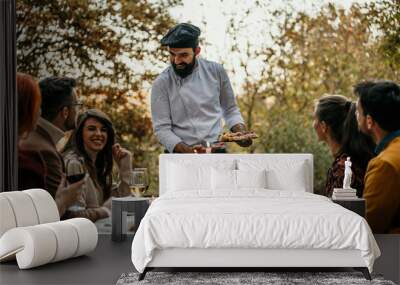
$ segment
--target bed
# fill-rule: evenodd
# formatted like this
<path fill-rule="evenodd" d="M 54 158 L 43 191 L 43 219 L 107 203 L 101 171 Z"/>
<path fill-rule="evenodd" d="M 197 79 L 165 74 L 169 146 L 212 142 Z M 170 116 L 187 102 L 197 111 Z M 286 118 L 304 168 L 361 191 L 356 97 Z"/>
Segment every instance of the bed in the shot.
<path fill-rule="evenodd" d="M 306 154 L 161 154 L 159 162 L 159 189 L 160 197 L 151 204 L 136 233 L 132 245 L 132 262 L 140 274 L 139 279 L 143 279 L 148 271 L 155 268 L 192 267 L 232 267 L 236 268 L 273 267 L 350 267 L 361 270 L 366 278 L 370 279 L 374 261 L 381 253 L 366 221 L 360 216 L 334 203 L 328 198 L 313 194 L 313 155 Z"/>

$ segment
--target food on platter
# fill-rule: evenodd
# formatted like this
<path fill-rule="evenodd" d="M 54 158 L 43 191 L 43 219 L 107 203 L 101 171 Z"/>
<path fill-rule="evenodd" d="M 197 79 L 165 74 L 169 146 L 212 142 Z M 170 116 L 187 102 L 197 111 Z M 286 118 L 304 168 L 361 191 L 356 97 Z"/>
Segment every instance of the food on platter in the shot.
<path fill-rule="evenodd" d="M 253 139 L 258 138 L 258 135 L 253 131 L 243 131 L 241 132 L 228 132 L 221 135 L 220 134 L 219 141 L 222 142 L 233 142 L 245 140 L 249 139 Z"/>
<path fill-rule="evenodd" d="M 226 146 L 224 142 L 213 142 L 215 143 L 203 144 L 197 144 L 193 146 L 193 148 L 196 153 L 213 153 L 224 152 L 226 148 Z"/>

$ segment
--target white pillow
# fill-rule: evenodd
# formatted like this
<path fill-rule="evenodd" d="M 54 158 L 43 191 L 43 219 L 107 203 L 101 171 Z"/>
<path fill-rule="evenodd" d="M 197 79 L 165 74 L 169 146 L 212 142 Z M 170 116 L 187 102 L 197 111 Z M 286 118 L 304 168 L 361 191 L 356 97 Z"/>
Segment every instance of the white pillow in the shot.
<path fill-rule="evenodd" d="M 217 191 L 220 190 L 226 190 L 230 191 L 238 189 L 237 188 L 236 170 L 228 169 L 218 169 L 213 167 L 212 170 L 212 189 Z"/>
<path fill-rule="evenodd" d="M 268 172 L 264 169 L 262 170 L 236 170 L 237 180 L 237 187 L 240 188 L 267 188 L 267 178 L 266 173 Z"/>
<path fill-rule="evenodd" d="M 306 182 L 306 178 L 304 174 L 302 167 L 297 167 L 286 173 L 280 170 L 276 169 L 272 169 L 267 172 L 267 188 L 275 190 L 301 191 L 306 192 L 307 183 Z"/>
<path fill-rule="evenodd" d="M 168 161 L 167 163 L 167 167 L 168 167 L 173 164 L 177 165 L 181 165 L 185 167 L 213 167 L 219 169 L 237 169 L 236 166 L 236 159 L 230 159 L 230 160 L 222 158 L 214 159 L 208 159 L 207 161 L 207 155 L 204 155 L 204 159 L 201 159 L 202 155 L 194 155 L 199 157 L 200 158 L 189 160 L 191 159 L 189 159 L 185 157 L 190 157 L 192 155 L 179 155 L 179 158 L 174 158 Z"/>
<path fill-rule="evenodd" d="M 302 160 L 268 160 L 270 161 L 264 160 L 255 159 L 253 160 L 238 160 L 238 170 L 255 170 L 266 169 L 267 188 L 274 190 L 306 191 L 308 184 L 308 177 L 307 172 L 306 161 Z"/>
<path fill-rule="evenodd" d="M 167 187 L 168 191 L 182 191 L 198 189 L 211 189 L 211 167 L 189 166 L 174 163 L 170 162 L 168 171 L 169 175 L 167 181 Z"/>
<path fill-rule="evenodd" d="M 241 188 L 267 188 L 267 183 L 266 170 L 240 170 L 220 169 L 212 168 L 212 189 L 217 191 L 224 190 L 237 190 Z"/>
<path fill-rule="evenodd" d="M 179 159 L 177 158 L 167 163 L 167 169 L 166 190 L 169 191 L 201 190 L 206 190 L 211 191 L 213 187 L 211 180 L 212 168 L 219 169 L 236 169 L 236 160 L 231 160 L 223 159 L 212 161 L 212 162 L 199 159 L 192 160 L 188 160 L 184 154 Z"/>

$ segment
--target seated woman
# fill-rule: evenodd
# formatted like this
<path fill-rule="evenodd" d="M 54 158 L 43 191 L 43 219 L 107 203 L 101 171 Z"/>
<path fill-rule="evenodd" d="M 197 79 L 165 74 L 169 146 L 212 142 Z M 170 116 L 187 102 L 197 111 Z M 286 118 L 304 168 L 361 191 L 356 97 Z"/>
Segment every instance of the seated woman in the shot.
<path fill-rule="evenodd" d="M 64 149 L 63 154 L 65 164 L 67 168 L 67 176 L 68 174 L 68 164 L 78 161 L 82 163 L 88 174 L 83 190 L 84 194 L 80 202 L 81 209 L 67 211 L 67 217 L 86 217 L 94 222 L 100 219 L 110 216 L 111 203 L 110 196 L 125 196 L 130 195 L 128 181 L 132 168 L 131 163 L 131 153 L 114 142 L 115 140 L 115 132 L 111 121 L 107 115 L 100 111 L 95 109 L 90 109 L 81 114 L 78 119 L 77 127 L 73 132 Z M 112 171 L 113 169 L 113 159 L 116 161 L 119 171 L 121 182 L 117 188 L 113 189 Z"/>
<path fill-rule="evenodd" d="M 18 160 L 19 158 L 18 169 L 19 173 L 18 178 L 18 188 L 22 190 L 32 188 L 44 188 L 45 182 L 45 168 L 40 156 L 37 152 L 25 150 L 21 149 L 19 141 L 36 128 L 37 122 L 40 115 L 41 95 L 38 83 L 30 76 L 26 74 L 17 73 L 16 79 L 18 102 Z"/>
<path fill-rule="evenodd" d="M 41 96 L 39 85 L 37 81 L 29 75 L 21 73 L 17 73 L 16 79 L 18 102 L 18 189 L 23 190 L 33 188 L 40 188 L 45 189 L 45 180 L 47 175 L 45 163 L 41 153 L 36 151 L 23 149 L 20 145 L 20 140 L 28 136 L 30 132 L 36 128 L 37 122 L 40 116 Z M 76 202 L 81 194 L 79 190 L 84 181 L 71 184 L 65 187 L 65 177 L 63 177 L 55 195 L 55 201 L 61 217 L 65 212 L 66 208 Z"/>
<path fill-rule="evenodd" d="M 317 101 L 314 116 L 314 128 L 319 140 L 325 142 L 328 146 L 334 159 L 332 166 L 328 169 L 325 191 L 326 196 L 331 197 L 334 188 L 342 188 L 343 186 L 345 163 L 347 157 L 351 157 L 353 174 L 352 177 L 351 187 L 357 190 L 357 196 L 362 197 L 364 186 L 364 176 L 369 161 L 374 155 L 374 145 L 373 141 L 358 130 L 356 115 L 356 105 L 345 97 L 340 95 L 326 95 Z"/>

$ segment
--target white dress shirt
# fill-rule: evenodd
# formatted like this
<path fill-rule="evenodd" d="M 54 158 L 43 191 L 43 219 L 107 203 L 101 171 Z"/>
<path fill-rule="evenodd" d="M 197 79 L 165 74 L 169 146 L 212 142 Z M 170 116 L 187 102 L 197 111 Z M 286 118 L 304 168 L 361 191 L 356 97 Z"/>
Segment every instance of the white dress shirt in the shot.
<path fill-rule="evenodd" d="M 156 79 L 153 84 L 151 94 L 151 109 L 153 126 L 155 133 L 162 145 L 164 145 L 168 151 L 172 153 L 176 145 L 181 142 L 191 145 L 205 141 L 212 142 L 217 141 L 219 135 L 222 131 L 222 120 L 223 118 L 229 129 L 233 126 L 239 123 L 243 123 L 243 119 L 238 108 L 228 76 L 222 65 L 217 63 L 197 58 L 193 72 L 185 78 L 182 78 L 176 74 L 171 66 L 165 69 Z"/>

